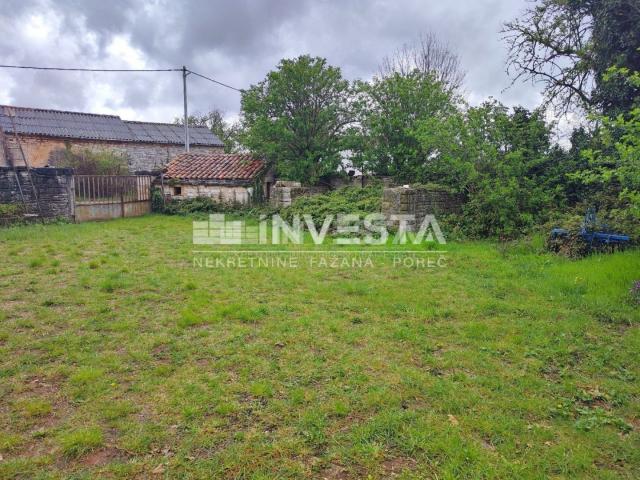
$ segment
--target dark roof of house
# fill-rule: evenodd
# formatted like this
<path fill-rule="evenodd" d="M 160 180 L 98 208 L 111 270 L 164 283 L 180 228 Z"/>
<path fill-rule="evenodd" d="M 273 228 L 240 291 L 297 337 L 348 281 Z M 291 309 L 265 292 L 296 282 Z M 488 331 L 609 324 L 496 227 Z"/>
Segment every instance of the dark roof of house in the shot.
<path fill-rule="evenodd" d="M 124 121 L 137 140 L 145 142 L 179 144 L 184 144 L 184 127 L 179 125 L 171 124 L 132 121 Z M 206 127 L 189 127 L 189 135 L 190 145 L 200 145 L 223 146 L 223 142 Z"/>
<path fill-rule="evenodd" d="M 165 169 L 165 177 L 178 179 L 203 180 L 252 180 L 265 169 L 265 162 L 247 154 L 200 153 L 184 153 L 178 155 L 171 160 Z"/>
<path fill-rule="evenodd" d="M 20 135 L 44 136 L 49 137 L 88 140 L 153 143 L 180 145 L 184 144 L 184 130 L 182 126 L 172 124 L 131 121 L 123 121 L 119 116 L 52 110 L 5 106 L 0 106 L 0 126 L 6 133 L 13 134 L 14 130 Z M 213 146 L 224 146 L 218 137 L 205 127 L 189 127 L 190 145 Z"/>

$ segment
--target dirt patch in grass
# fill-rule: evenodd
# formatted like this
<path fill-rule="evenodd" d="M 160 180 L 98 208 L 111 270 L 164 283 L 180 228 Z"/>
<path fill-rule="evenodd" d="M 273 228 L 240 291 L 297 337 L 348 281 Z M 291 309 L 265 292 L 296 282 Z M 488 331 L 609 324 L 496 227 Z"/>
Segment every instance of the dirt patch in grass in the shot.
<path fill-rule="evenodd" d="M 102 466 L 112 462 L 125 460 L 128 456 L 126 453 L 113 447 L 105 447 L 87 454 L 81 458 L 80 463 L 86 466 Z"/>
<path fill-rule="evenodd" d="M 26 390 L 35 395 L 51 397 L 57 395 L 60 389 L 60 385 L 64 378 L 60 376 L 48 378 L 39 376 L 28 378 L 25 382 Z"/>
<path fill-rule="evenodd" d="M 391 478 L 396 477 L 404 472 L 413 471 L 416 467 L 417 462 L 414 459 L 406 457 L 394 457 L 384 460 L 381 465 L 381 468 L 383 472 L 383 478 Z"/>
<path fill-rule="evenodd" d="M 356 477 L 350 475 L 347 469 L 339 465 L 332 464 L 327 468 L 321 471 L 319 477 L 324 480 L 348 480 Z"/>

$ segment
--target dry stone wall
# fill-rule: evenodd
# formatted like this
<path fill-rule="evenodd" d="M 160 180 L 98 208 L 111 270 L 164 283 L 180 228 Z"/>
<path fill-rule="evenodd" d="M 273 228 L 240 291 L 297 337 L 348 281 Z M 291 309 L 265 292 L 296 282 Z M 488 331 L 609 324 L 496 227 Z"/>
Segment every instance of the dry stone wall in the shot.
<path fill-rule="evenodd" d="M 27 208 L 27 213 L 38 214 L 38 206 L 35 197 L 39 200 L 41 215 L 46 218 L 61 218 L 72 220 L 74 216 L 74 193 L 73 170 L 64 168 L 32 168 L 30 176 L 25 167 L 13 169 L 5 167 L 0 167 L 0 204 L 8 204 L 23 205 L 23 195 Z"/>
<path fill-rule="evenodd" d="M 457 213 L 460 212 L 463 204 L 463 198 L 460 194 L 455 194 L 439 188 L 426 186 L 422 187 L 404 187 L 386 188 L 383 190 L 382 213 L 389 219 L 394 215 L 410 215 L 415 217 L 418 224 L 420 224 L 425 215 L 431 214 L 437 216 L 441 214 Z M 398 222 L 389 220 L 389 226 L 397 226 Z M 409 222 L 410 226 L 415 227 L 415 222 Z"/>

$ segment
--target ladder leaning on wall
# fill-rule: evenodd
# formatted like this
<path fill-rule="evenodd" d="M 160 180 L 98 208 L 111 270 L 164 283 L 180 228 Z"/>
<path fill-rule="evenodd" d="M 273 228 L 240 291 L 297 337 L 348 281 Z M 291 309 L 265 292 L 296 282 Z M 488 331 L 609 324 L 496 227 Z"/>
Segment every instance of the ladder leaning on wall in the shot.
<path fill-rule="evenodd" d="M 25 218 L 33 218 L 38 217 L 43 222 L 42 212 L 37 189 L 33 179 L 30 164 L 24 152 L 17 130 L 14 112 L 5 107 L 7 115 L 11 121 L 14 137 L 22 158 L 28 176 L 36 206 L 36 213 L 30 212 L 31 203 L 26 200 L 23 187 L 21 182 L 19 173 L 11 155 L 7 141 L 6 134 L 0 125 L 0 143 L 2 143 L 3 151 L 7 165 L 11 167 L 15 176 L 19 194 L 25 210 L 24 215 Z"/>

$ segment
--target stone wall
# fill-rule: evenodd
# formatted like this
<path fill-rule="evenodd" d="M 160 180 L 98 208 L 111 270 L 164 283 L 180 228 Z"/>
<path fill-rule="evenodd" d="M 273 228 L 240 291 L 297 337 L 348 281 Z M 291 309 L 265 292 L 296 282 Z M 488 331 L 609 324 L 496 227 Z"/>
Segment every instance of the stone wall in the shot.
<path fill-rule="evenodd" d="M 429 214 L 437 216 L 440 214 L 457 213 L 461 211 L 464 199 L 461 195 L 452 193 L 436 187 L 421 186 L 410 188 L 405 187 L 385 188 L 383 191 L 382 212 L 388 219 L 393 215 L 411 215 L 415 216 L 417 222 L 421 223 L 425 215 Z M 390 226 L 394 226 L 398 222 L 390 222 Z"/>
<path fill-rule="evenodd" d="M 333 189 L 345 187 L 365 187 L 381 181 L 385 187 L 389 187 L 394 186 L 394 182 L 392 178 L 387 176 L 365 175 L 346 176 L 344 175 L 335 175 L 328 179 L 328 185 Z"/>
<path fill-rule="evenodd" d="M 300 182 L 286 181 L 277 181 L 271 190 L 270 199 L 271 204 L 276 207 L 288 207 L 297 197 L 315 195 L 325 193 L 329 190 L 330 186 L 317 186 L 311 187 L 307 186 L 303 187 Z"/>
<path fill-rule="evenodd" d="M 85 150 L 96 151 L 112 151 L 116 153 L 126 155 L 129 162 L 129 171 L 133 173 L 142 171 L 147 172 L 162 170 L 173 156 L 184 152 L 184 146 L 178 145 L 126 142 L 114 142 L 70 140 L 20 135 L 20 143 L 31 167 L 43 167 L 49 165 L 55 165 L 67 147 L 77 153 Z M 24 164 L 21 152 L 14 136 L 10 134 L 5 134 L 6 148 L 0 148 L 0 166 L 9 166 L 6 157 L 5 150 L 15 166 L 23 166 Z M 223 152 L 223 147 L 191 146 L 191 152 Z"/>
<path fill-rule="evenodd" d="M 28 206 L 26 214 L 38 214 L 38 207 L 36 201 L 36 194 L 39 201 L 41 214 L 45 218 L 62 218 L 73 220 L 74 216 L 74 193 L 73 170 L 61 168 L 35 168 L 31 170 L 31 176 L 24 167 L 17 167 L 15 172 L 13 168 L 0 167 L 0 204 L 10 204 L 23 205 L 20 189 Z"/>
<path fill-rule="evenodd" d="M 179 200 L 190 199 L 200 197 L 207 197 L 212 199 L 217 202 L 232 204 L 249 204 L 252 199 L 254 189 L 250 186 L 228 185 L 216 185 L 196 184 L 182 183 L 174 181 L 170 185 L 164 184 L 163 189 L 164 195 L 169 198 Z"/>

